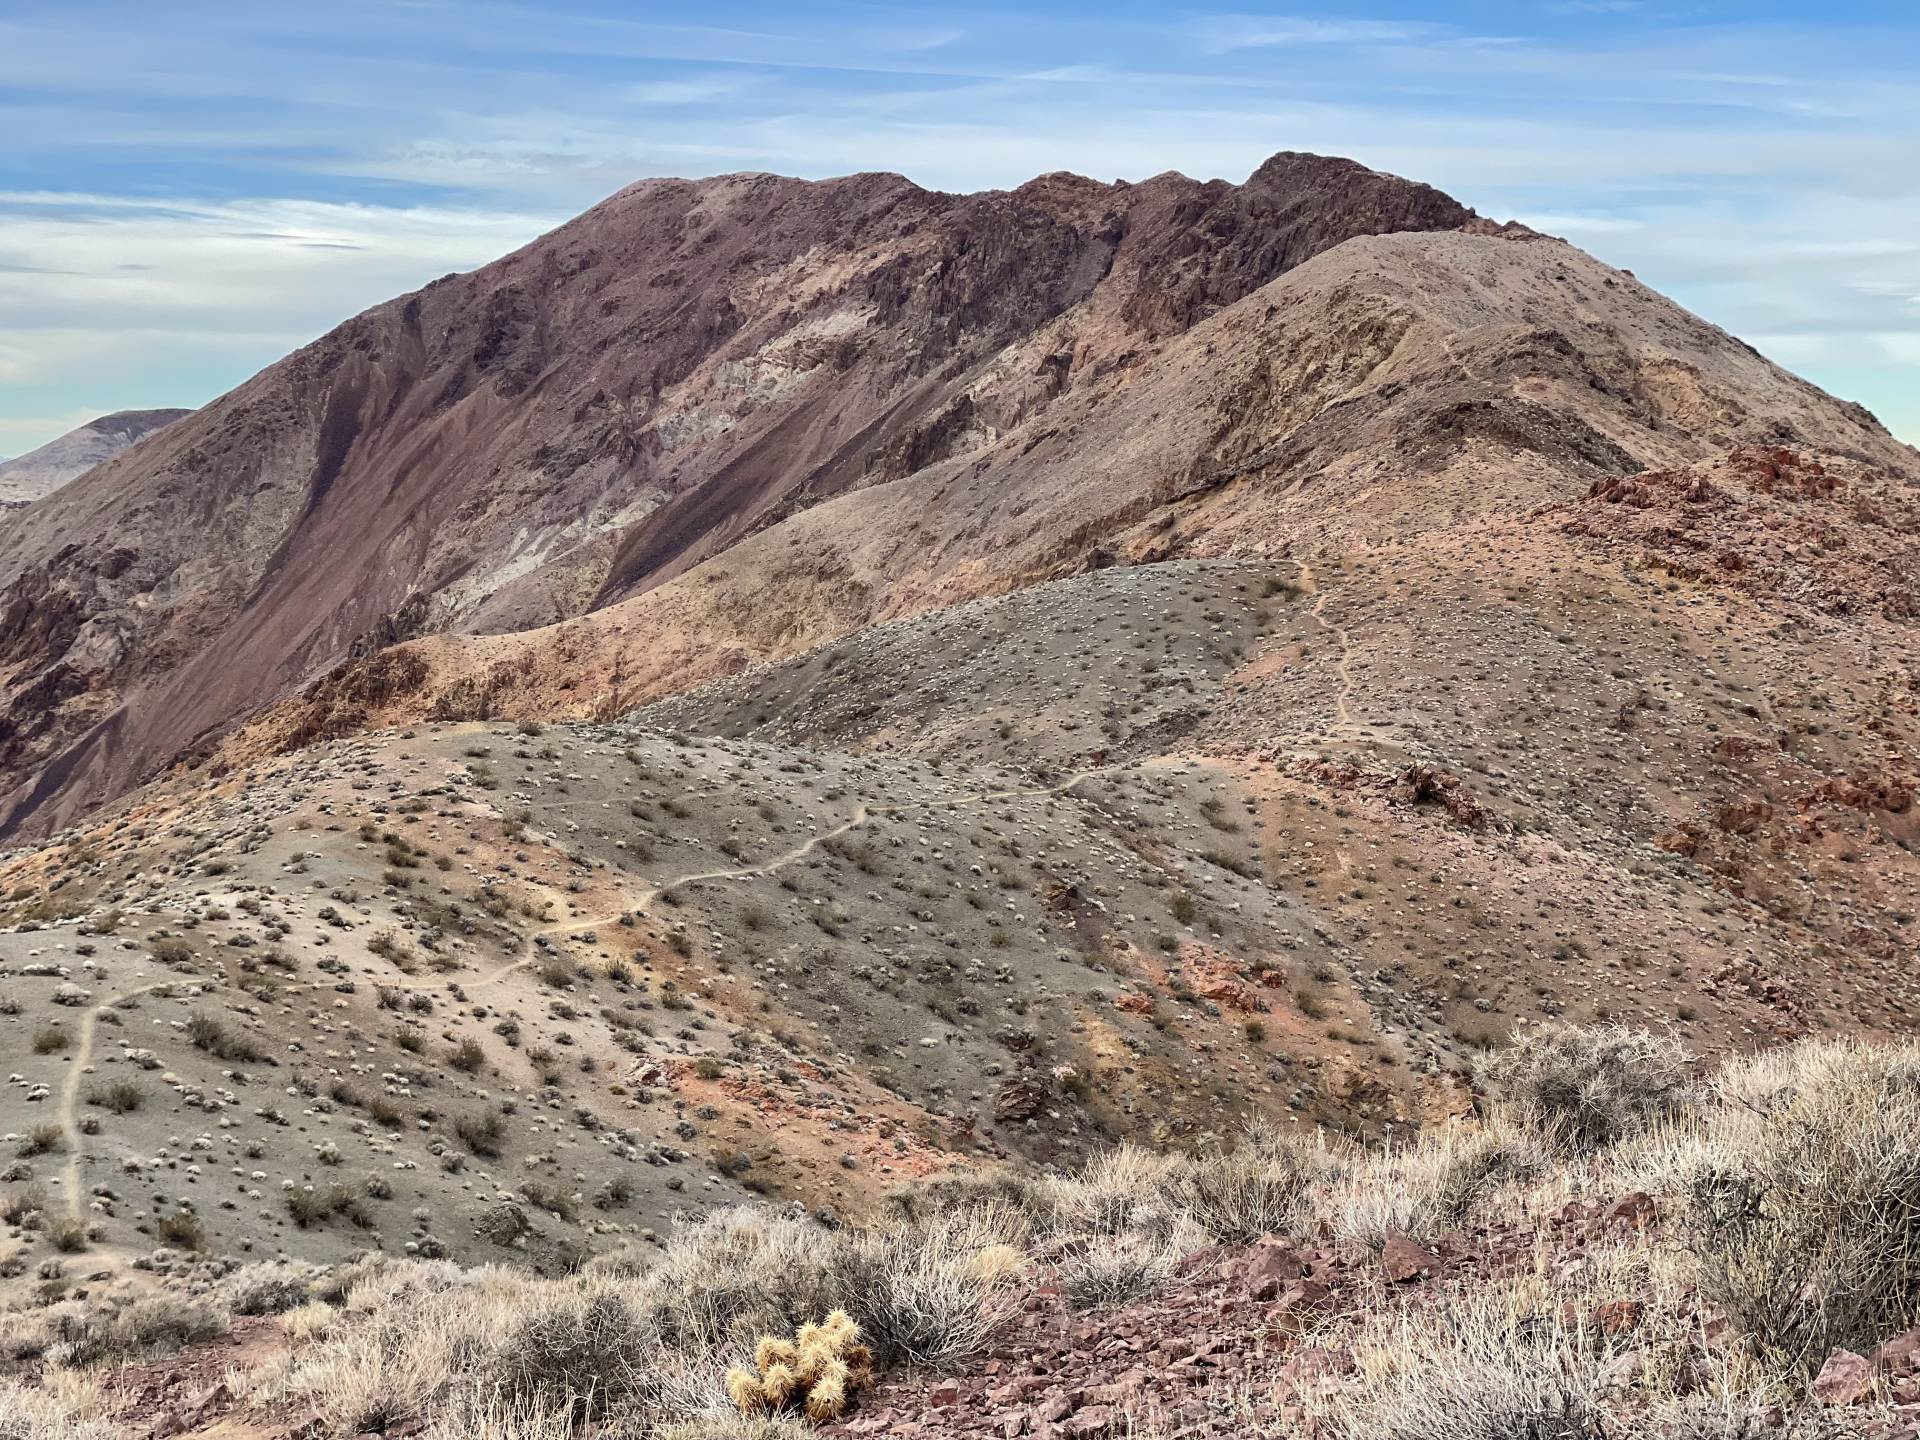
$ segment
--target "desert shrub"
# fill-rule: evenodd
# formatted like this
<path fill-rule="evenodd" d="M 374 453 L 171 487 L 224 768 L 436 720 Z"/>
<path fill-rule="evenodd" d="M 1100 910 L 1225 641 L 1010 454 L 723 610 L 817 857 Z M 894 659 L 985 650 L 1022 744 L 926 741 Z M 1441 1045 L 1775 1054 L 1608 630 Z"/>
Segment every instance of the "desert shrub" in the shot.
<path fill-rule="evenodd" d="M 560 1220 L 570 1222 L 575 1218 L 576 1208 L 570 1195 L 558 1188 L 535 1180 L 529 1180 L 522 1183 L 519 1194 L 527 1203 L 554 1216 Z"/>
<path fill-rule="evenodd" d="M 1690 1101 L 1690 1057 L 1679 1042 L 1623 1027 L 1580 1027 L 1553 1022 L 1525 1032 L 1508 1049 L 1481 1062 L 1477 1079 L 1503 1110 L 1557 1148 L 1576 1154 L 1590 1154 L 1678 1115 Z"/>
<path fill-rule="evenodd" d="M 269 1261 L 247 1265 L 226 1278 L 218 1288 L 217 1294 L 236 1316 L 280 1315 L 308 1303 L 312 1297 L 311 1288 L 317 1273 L 314 1266 L 289 1262 Z"/>
<path fill-rule="evenodd" d="M 789 1416 L 766 1415 L 762 1416 L 703 1416 L 671 1424 L 655 1432 L 654 1440 L 812 1440 L 817 1431 L 803 1419 Z"/>
<path fill-rule="evenodd" d="M 622 1297 L 603 1291 L 583 1300 L 573 1296 L 526 1316 L 504 1337 L 494 1362 L 499 1388 L 509 1400 L 532 1408 L 568 1411 L 576 1424 L 595 1422 L 656 1397 L 661 1385 L 651 1362 L 659 1339 Z"/>
<path fill-rule="evenodd" d="M 1311 1142 L 1260 1125 L 1250 1130 L 1237 1149 L 1228 1154 L 1184 1161 L 1168 1169 L 1159 1190 L 1176 1213 L 1217 1243 L 1246 1244 L 1269 1234 L 1290 1233 L 1299 1226 L 1308 1189 L 1325 1167 L 1325 1154 Z"/>
<path fill-rule="evenodd" d="M 289 1214 L 299 1228 L 304 1229 L 325 1223 L 335 1217 L 343 1217 L 360 1228 L 371 1228 L 372 1219 L 359 1192 L 348 1185 L 334 1184 L 322 1189 L 297 1187 L 286 1192 L 286 1206 Z"/>
<path fill-rule="evenodd" d="M 398 1105 L 383 1097 L 376 1096 L 368 1099 L 365 1107 L 369 1118 L 384 1128 L 392 1130 L 404 1122 L 404 1113 Z"/>
<path fill-rule="evenodd" d="M 54 1249 L 63 1253 L 76 1253 L 84 1250 L 88 1242 L 87 1226 L 84 1221 L 73 1217 L 63 1217 L 52 1222 L 47 1228 L 46 1237 Z"/>
<path fill-rule="evenodd" d="M 472 1074 L 478 1072 L 486 1062 L 483 1048 L 470 1036 L 462 1040 L 449 1056 L 449 1064 L 463 1073 Z"/>
<path fill-rule="evenodd" d="M 897 1187 L 886 1196 L 891 1211 L 905 1223 L 930 1222 L 940 1218 L 985 1221 L 998 1236 L 1000 1243 L 1024 1246 L 1041 1226 L 1051 1220 L 1059 1204 L 1059 1183 L 1011 1170 L 987 1171 L 958 1170 L 914 1185 Z"/>
<path fill-rule="evenodd" d="M 0 1219 L 11 1225 L 21 1225 L 31 1218 L 46 1213 L 48 1203 L 45 1191 L 37 1184 L 9 1192 L 0 1201 Z"/>
<path fill-rule="evenodd" d="M 198 1215 L 189 1209 L 181 1208 L 161 1218 L 156 1226 L 157 1237 L 166 1245 L 178 1249 L 197 1252 L 206 1247 L 205 1227 Z M 241 1310 L 237 1313 L 260 1313 Z"/>
<path fill-rule="evenodd" d="M 48 1123 L 33 1127 L 18 1143 L 15 1153 L 24 1157 L 31 1157 L 49 1153 L 64 1147 L 64 1130 L 58 1123 Z"/>
<path fill-rule="evenodd" d="M 1885 1417 L 1870 1418 L 1857 1407 L 1833 1409 L 1822 1406 L 1800 1408 L 1788 1413 L 1768 1395 L 1707 1394 L 1690 1396 L 1654 1406 L 1643 1428 L 1631 1431 L 1631 1440 L 1860 1440 L 1861 1435 L 1891 1427 Z"/>
<path fill-rule="evenodd" d="M 750 1344 L 759 1334 L 795 1332 L 798 1325 L 833 1308 L 825 1261 L 834 1237 L 815 1224 L 751 1207 L 721 1210 L 677 1231 L 634 1295 L 649 1321 L 669 1345 L 696 1352 Z"/>
<path fill-rule="evenodd" d="M 1165 1283 L 1171 1269 L 1166 1248 L 1132 1237 L 1098 1239 L 1065 1259 L 1060 1268 L 1060 1283 L 1068 1308 L 1077 1312 L 1126 1304 L 1153 1294 Z"/>
<path fill-rule="evenodd" d="M 63 1025 L 55 1023 L 43 1026 L 33 1034 L 31 1045 L 35 1055 L 45 1055 L 60 1052 L 69 1046 L 69 1033 Z"/>
<path fill-rule="evenodd" d="M 250 1037 L 230 1030 L 218 1019 L 204 1013 L 196 1013 L 186 1023 L 187 1038 L 193 1046 L 219 1059 L 236 1063 L 259 1063 L 267 1058 Z"/>
<path fill-rule="evenodd" d="M 230 1324 L 227 1314 L 214 1303 L 175 1292 L 162 1291 L 137 1296 L 119 1294 L 101 1299 L 65 1302 L 48 1315 L 53 1341 L 45 1357 L 50 1364 L 75 1368 L 89 1368 L 172 1351 L 225 1334 Z"/>
<path fill-rule="evenodd" d="M 1874 1048 L 1845 1041 L 1809 1045 L 1731 1072 L 1720 1086 L 1724 1100 L 1707 1119 L 1703 1144 L 1687 1179 L 1683 1238 L 1699 1270 L 1703 1289 L 1773 1362 L 1804 1379 L 1838 1347 L 1863 1351 L 1920 1321 L 1920 1076 L 1920 1048 Z"/>
<path fill-rule="evenodd" d="M 63 1399 L 41 1388 L 25 1386 L 11 1381 L 0 1381 L 0 1440 L 117 1440 L 123 1432 L 106 1421 L 77 1414 Z"/>
<path fill-rule="evenodd" d="M 992 1232 L 972 1222 L 948 1220 L 903 1228 L 863 1231 L 842 1237 L 831 1258 L 831 1290 L 836 1303 L 852 1315 L 878 1360 L 884 1365 L 951 1366 L 980 1352 L 991 1335 L 992 1322 L 984 1307 L 985 1287 L 969 1261 L 992 1240 Z"/>
<path fill-rule="evenodd" d="M 1326 1201 L 1327 1217 L 1337 1237 L 1378 1251 L 1393 1233 L 1427 1242 L 1461 1226 L 1484 1199 L 1501 1184 L 1537 1175 L 1546 1160 L 1531 1137 L 1503 1125 L 1471 1130 L 1457 1125 L 1424 1134 L 1414 1145 L 1357 1161 L 1332 1189 Z"/>
<path fill-rule="evenodd" d="M 1099 1236 L 1115 1236 L 1143 1221 L 1156 1228 L 1165 1228 L 1171 1222 L 1160 1215 L 1156 1202 L 1162 1195 L 1170 1173 L 1180 1162 L 1170 1157 L 1156 1155 L 1132 1144 L 1123 1144 L 1091 1159 L 1076 1175 L 1052 1182 L 1048 1196 L 1052 1222 L 1069 1233 Z"/>
<path fill-rule="evenodd" d="M 487 1158 L 497 1158 L 501 1155 L 506 1128 L 505 1119 L 498 1110 L 473 1111 L 456 1117 L 453 1126 L 456 1135 L 472 1154 Z"/>
<path fill-rule="evenodd" d="M 946 1217 L 875 1230 L 829 1231 L 815 1223 L 751 1206 L 713 1214 L 679 1232 L 630 1294 L 669 1346 L 695 1353 L 749 1345 L 762 1335 L 788 1335 L 837 1308 L 848 1311 L 881 1364 L 947 1365 L 977 1352 L 991 1333 L 991 1319 L 982 1307 L 987 1285 L 971 1263 L 976 1254 L 1001 1239 L 991 1221 L 978 1217 Z"/>
<path fill-rule="evenodd" d="M 1613 1433 L 1604 1423 L 1597 1403 L 1594 1361 L 1577 1337 L 1567 1332 L 1551 1307 L 1539 1310 L 1516 1297 L 1482 1293 L 1404 1312 L 1375 1322 L 1370 1342 L 1356 1352 L 1363 1357 L 1363 1374 L 1330 1393 L 1327 1409 L 1341 1440 L 1602 1440 Z"/>
<path fill-rule="evenodd" d="M 122 1115 L 138 1111 L 144 1103 L 145 1093 L 139 1083 L 126 1079 L 117 1079 L 104 1085 L 92 1087 L 86 1097 L 88 1104 L 102 1107 L 117 1115 Z"/>

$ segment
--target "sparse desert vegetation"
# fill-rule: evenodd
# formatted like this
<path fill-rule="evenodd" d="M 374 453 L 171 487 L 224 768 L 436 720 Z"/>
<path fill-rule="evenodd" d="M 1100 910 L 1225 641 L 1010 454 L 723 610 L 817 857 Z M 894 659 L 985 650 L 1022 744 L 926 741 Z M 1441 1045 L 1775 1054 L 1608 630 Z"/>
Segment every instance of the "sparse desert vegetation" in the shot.
<path fill-rule="evenodd" d="M 816 184 L 760 175 L 638 184 L 504 259 L 365 314 L 60 490 L 0 513 L 0 1131 L 0 1440 L 136 1435 L 241 1440 L 780 1440 L 817 1433 L 1020 1440 L 1914 1440 L 1920 1405 L 1920 1061 L 1920 704 L 1920 459 L 1881 426 L 1577 247 L 1357 163 L 1283 152 L 1242 183 L 1062 177 L 966 196 L 871 173 Z"/>
<path fill-rule="evenodd" d="M 936 1434 L 1006 1434 L 1082 1416 L 1085 1433 L 1390 1440 L 1826 1439 L 1906 1435 L 1920 1412 L 1920 1286 L 1911 1226 L 1920 1149 L 1920 1049 L 1819 1040 L 1710 1067 L 1643 1033 L 1558 1028 L 1525 1039 L 1501 1065 L 1487 1113 L 1391 1147 L 1253 1128 L 1216 1154 L 1110 1149 L 1072 1171 L 965 1174 L 896 1191 L 885 1218 L 839 1229 L 759 1204 L 716 1211 L 658 1246 L 618 1246 L 564 1277 L 374 1256 L 338 1268 L 255 1265 L 217 1280 L 169 1279 L 158 1293 L 58 1301 L 7 1321 L 5 1349 L 63 1375 L 196 1344 L 245 1316 L 279 1316 L 282 1336 L 236 1373 L 229 1417 L 317 1410 L 335 1435 L 479 1425 L 499 1440 L 612 1434 L 781 1434 L 871 1411 L 922 1415 Z M 1061 1364 L 1074 1368 L 1076 1401 L 1049 1380 Z"/>

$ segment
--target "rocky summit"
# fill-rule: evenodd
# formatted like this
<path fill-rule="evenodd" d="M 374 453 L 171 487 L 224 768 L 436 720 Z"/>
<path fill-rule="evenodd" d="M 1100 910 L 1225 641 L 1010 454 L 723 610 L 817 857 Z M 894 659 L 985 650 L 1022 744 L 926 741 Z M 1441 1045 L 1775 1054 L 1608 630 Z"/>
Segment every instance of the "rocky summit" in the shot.
<path fill-rule="evenodd" d="M 1354 162 L 1283 152 L 1243 183 L 1043 176 L 1010 191 L 941 195 L 894 175 L 641 181 L 511 256 L 375 307 L 197 411 L 108 416 L 0 520 L 0 1031 L 7 1043 L 0 1435 L 786 1440 L 803 1435 L 1501 1440 L 1823 1440 L 1920 1435 L 1920 1051 L 1920 454 L 1602 258 Z"/>

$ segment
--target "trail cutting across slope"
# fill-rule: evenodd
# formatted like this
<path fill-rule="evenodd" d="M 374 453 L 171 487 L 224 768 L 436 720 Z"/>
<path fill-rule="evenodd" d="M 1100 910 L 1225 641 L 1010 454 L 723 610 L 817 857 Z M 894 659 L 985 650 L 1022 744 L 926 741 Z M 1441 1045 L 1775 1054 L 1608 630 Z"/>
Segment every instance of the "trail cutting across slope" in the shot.
<path fill-rule="evenodd" d="M 171 988 L 178 981 L 169 980 L 152 983 L 101 1002 L 91 1007 L 82 1014 L 74 1055 L 62 1088 L 58 1114 L 66 1153 L 62 1182 L 68 1215 L 76 1221 L 83 1216 L 80 1191 L 81 1135 L 77 1119 L 81 1078 L 90 1065 L 100 1015 L 106 1010 L 141 995 Z"/>

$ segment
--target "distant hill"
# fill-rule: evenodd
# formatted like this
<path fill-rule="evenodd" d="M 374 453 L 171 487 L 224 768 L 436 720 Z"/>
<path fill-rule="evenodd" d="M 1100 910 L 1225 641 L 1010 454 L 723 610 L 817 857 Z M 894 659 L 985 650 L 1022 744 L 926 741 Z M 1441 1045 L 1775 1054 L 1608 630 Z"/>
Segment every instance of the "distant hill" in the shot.
<path fill-rule="evenodd" d="M 0 459 L 0 505 L 17 506 L 41 499 L 158 429 L 192 412 L 186 408 L 119 411 L 97 418 L 24 455 L 10 460 Z"/>

